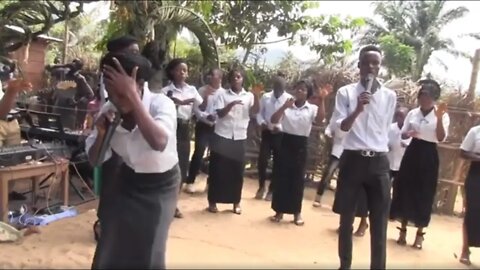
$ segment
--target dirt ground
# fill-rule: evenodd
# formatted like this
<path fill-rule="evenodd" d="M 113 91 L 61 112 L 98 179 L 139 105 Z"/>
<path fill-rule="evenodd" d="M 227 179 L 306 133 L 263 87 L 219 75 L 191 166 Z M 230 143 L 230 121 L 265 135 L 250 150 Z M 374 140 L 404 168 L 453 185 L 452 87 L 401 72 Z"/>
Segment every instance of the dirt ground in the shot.
<path fill-rule="evenodd" d="M 317 209 L 311 206 L 314 195 L 314 189 L 306 189 L 303 211 L 306 226 L 298 227 L 290 222 L 291 217 L 286 216 L 286 220 L 279 224 L 272 224 L 267 218 L 273 214 L 269 202 L 253 200 L 257 185 L 256 180 L 245 180 L 242 205 L 243 215 L 231 214 L 231 205 L 219 205 L 220 212 L 216 214 L 206 213 L 206 194 L 190 195 L 182 194 L 179 205 L 185 215 L 184 219 L 174 221 L 171 227 L 167 253 L 167 267 L 171 269 L 190 268 L 289 268 L 293 269 L 306 268 L 338 268 L 336 229 L 338 225 L 338 218 L 330 209 L 333 200 L 332 191 L 326 194 L 323 208 Z M 41 234 L 29 236 L 20 244 L 2 244 L 0 254 L 0 268 L 71 268 L 90 268 L 95 245 L 92 233 L 92 224 L 96 219 L 95 204 L 89 203 L 89 210 L 76 217 L 58 221 L 41 229 Z M 454 217 L 444 217 L 435 215 L 427 232 L 423 250 L 415 250 L 409 246 L 401 247 L 395 244 L 395 240 L 398 234 L 395 223 L 389 223 L 387 268 L 446 268 L 469 269 L 454 258 L 454 253 L 458 254 L 461 244 L 461 219 Z M 369 268 L 370 253 L 368 233 L 362 238 L 354 238 L 353 268 Z M 472 250 L 471 260 L 475 263 L 480 267 L 480 251 Z M 414 229 L 408 236 L 409 245 L 414 241 Z M 204 178 L 197 185 L 199 190 L 204 188 Z"/>

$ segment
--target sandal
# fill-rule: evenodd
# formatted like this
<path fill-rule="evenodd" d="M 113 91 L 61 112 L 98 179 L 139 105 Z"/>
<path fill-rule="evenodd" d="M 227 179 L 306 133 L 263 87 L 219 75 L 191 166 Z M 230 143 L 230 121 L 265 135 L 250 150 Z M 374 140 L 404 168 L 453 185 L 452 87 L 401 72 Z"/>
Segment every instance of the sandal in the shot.
<path fill-rule="evenodd" d="M 183 215 L 177 207 L 175 211 L 174 217 L 180 219 L 184 217 Z"/>
<path fill-rule="evenodd" d="M 354 236 L 358 237 L 362 237 L 364 236 L 366 231 L 369 227 L 368 223 L 363 229 L 362 227 L 364 226 L 359 226 L 357 230 L 354 234 Z"/>
<path fill-rule="evenodd" d="M 281 214 L 277 214 L 275 215 L 270 217 L 270 221 L 275 222 L 273 223 L 278 223 L 283 219 L 283 215 Z"/>
<path fill-rule="evenodd" d="M 98 242 L 100 237 L 101 232 L 100 221 L 101 220 L 97 220 L 93 225 L 94 239 L 94 240 Z"/>
<path fill-rule="evenodd" d="M 207 207 L 207 211 L 211 213 L 218 213 L 219 210 L 218 209 L 215 205 L 210 205 Z"/>
<path fill-rule="evenodd" d="M 420 250 L 422 249 L 422 245 L 424 240 L 424 237 L 425 233 L 424 232 L 420 233 L 417 232 L 417 234 L 413 245 L 411 246 L 414 248 Z"/>
<path fill-rule="evenodd" d="M 234 205 L 233 212 L 234 213 L 238 215 L 241 215 L 242 211 L 241 207 L 239 205 L 236 205 L 235 207 Z"/>
<path fill-rule="evenodd" d="M 303 226 L 305 223 L 300 214 L 296 214 L 294 215 L 294 219 L 293 223 L 298 226 Z"/>
<path fill-rule="evenodd" d="M 400 231 L 399 236 L 399 237 L 396 242 L 397 242 L 397 244 L 402 246 L 406 245 L 406 241 L 407 229 L 404 229 L 400 227 L 398 227 L 396 228 Z"/>
<path fill-rule="evenodd" d="M 459 262 L 465 265 L 470 266 L 472 264 L 470 260 L 470 252 L 469 250 L 467 254 L 466 252 L 466 254 L 462 252 L 462 254 L 459 260 Z M 456 255 L 455 253 L 455 257 L 457 257 Z"/>

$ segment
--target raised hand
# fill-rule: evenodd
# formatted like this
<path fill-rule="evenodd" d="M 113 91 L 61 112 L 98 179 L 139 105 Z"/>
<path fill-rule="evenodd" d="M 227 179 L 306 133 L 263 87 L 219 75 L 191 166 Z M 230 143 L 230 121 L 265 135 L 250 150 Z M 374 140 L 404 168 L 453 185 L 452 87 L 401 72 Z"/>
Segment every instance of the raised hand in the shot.
<path fill-rule="evenodd" d="M 445 113 L 446 113 L 448 108 L 446 103 L 443 102 L 437 105 L 439 106 L 435 107 L 434 108 L 434 112 L 437 118 L 442 118 Z"/>
<path fill-rule="evenodd" d="M 10 79 L 7 83 L 6 87 L 6 91 L 11 91 L 15 93 L 18 93 L 22 91 L 31 91 L 32 89 L 32 84 L 29 82 L 25 80 L 21 79 Z"/>
<path fill-rule="evenodd" d="M 293 98 L 289 98 L 284 104 L 283 106 L 286 108 L 292 108 L 295 102 L 295 99 Z"/>
<path fill-rule="evenodd" d="M 117 59 L 113 57 L 113 61 L 116 68 L 106 65 L 104 67 L 104 82 L 107 89 L 112 89 L 119 96 L 123 96 L 129 99 L 135 98 L 140 96 L 139 95 L 136 80 L 136 76 L 138 67 L 134 67 L 131 74 L 127 74 Z"/>
<path fill-rule="evenodd" d="M 329 84 L 326 85 L 318 89 L 318 96 L 322 99 L 323 99 L 329 95 L 333 90 L 333 86 Z"/>

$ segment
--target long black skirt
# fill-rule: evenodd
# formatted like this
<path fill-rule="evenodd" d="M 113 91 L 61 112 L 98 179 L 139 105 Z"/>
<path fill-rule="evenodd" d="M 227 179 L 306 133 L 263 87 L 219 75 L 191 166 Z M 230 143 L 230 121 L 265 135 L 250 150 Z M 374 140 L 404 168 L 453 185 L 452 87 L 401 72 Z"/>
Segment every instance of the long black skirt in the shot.
<path fill-rule="evenodd" d="M 189 167 L 190 151 L 190 122 L 185 120 L 177 119 L 177 149 L 179 161 L 179 165 L 181 173 L 181 181 L 183 182 L 187 180 L 187 176 Z"/>
<path fill-rule="evenodd" d="M 466 201 L 466 205 L 464 222 L 466 227 L 468 242 L 469 247 L 480 247 L 480 195 L 479 197 L 480 189 L 480 162 L 472 162 L 470 168 L 469 172 L 465 181 Z"/>
<path fill-rule="evenodd" d="M 165 269 L 165 258 L 166 244 L 169 228 L 173 218 L 177 202 L 178 190 L 180 182 L 180 171 L 177 165 L 166 173 L 156 173 L 144 174 L 136 173 L 126 165 L 122 165 L 118 183 L 119 187 L 118 192 L 115 197 L 111 199 L 112 204 L 109 208 L 110 214 L 102 216 L 101 224 L 102 234 L 96 248 L 92 265 L 92 269 Z"/>
<path fill-rule="evenodd" d="M 279 157 L 273 165 L 273 176 L 275 184 L 275 188 L 272 195 L 272 202 L 271 206 L 274 211 L 278 213 L 297 214 L 301 213 L 305 179 L 307 152 L 307 147 L 308 137 L 303 136 L 299 136 L 283 133 L 279 153 Z"/>
<path fill-rule="evenodd" d="M 101 220 L 103 216 L 107 215 L 111 212 L 109 210 L 112 206 L 112 201 L 115 197 L 118 192 L 119 188 L 118 180 L 121 166 L 123 162 L 122 158 L 114 152 L 112 150 L 112 157 L 102 164 L 101 171 L 101 180 L 99 201 L 97 215 L 100 220 Z"/>
<path fill-rule="evenodd" d="M 417 227 L 428 227 L 431 218 L 432 208 L 438 182 L 439 166 L 439 159 L 437 149 L 437 144 L 413 138 L 406 150 L 397 176 L 393 184 L 393 192 L 390 213 L 390 218 L 401 222 L 407 220 L 409 225 L 412 224 Z"/>
<path fill-rule="evenodd" d="M 212 137 L 210 148 L 211 146 L 209 165 L 209 174 L 208 199 L 209 203 L 229 203 L 236 204 L 240 203 L 241 199 L 243 184 L 243 177 L 245 166 L 245 140 L 239 140 L 227 139 L 215 134 Z"/>

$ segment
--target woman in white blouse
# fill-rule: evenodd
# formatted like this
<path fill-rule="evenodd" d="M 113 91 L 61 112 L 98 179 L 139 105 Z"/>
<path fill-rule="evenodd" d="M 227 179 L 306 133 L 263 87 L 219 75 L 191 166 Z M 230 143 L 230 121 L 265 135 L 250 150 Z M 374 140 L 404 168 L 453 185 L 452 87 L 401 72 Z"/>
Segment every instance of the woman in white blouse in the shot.
<path fill-rule="evenodd" d="M 424 237 L 423 229 L 429 225 L 433 202 L 437 187 L 439 168 L 439 161 L 437 149 L 437 144 L 447 138 L 450 119 L 446 112 L 447 108 L 445 103 L 435 106 L 435 102 L 439 99 L 441 90 L 439 84 L 433 80 L 427 79 L 419 82 L 420 88 L 418 95 L 419 107 L 412 110 L 406 116 L 402 132 L 402 139 L 412 138 L 403 157 L 397 177 L 393 183 L 393 194 L 390 217 L 401 222 L 400 233 L 397 241 L 398 245 L 406 245 L 407 225 L 411 224 L 418 228 L 413 247 L 421 250 Z"/>
<path fill-rule="evenodd" d="M 273 190 L 272 207 L 276 214 L 271 219 L 272 222 L 280 222 L 284 214 L 294 214 L 294 223 L 299 226 L 304 224 L 301 214 L 307 154 L 307 144 L 313 123 L 321 123 L 325 117 L 324 99 L 332 89 L 330 88 L 322 89 L 315 97 L 311 98 L 313 95 L 313 86 L 309 81 L 301 80 L 294 85 L 294 98 L 288 99 L 280 109 L 271 116 L 271 123 L 275 125 L 281 124 L 283 134 L 281 146 L 279 152 L 278 162 L 274 163 L 274 175 L 275 189 Z M 307 101 L 309 98 L 311 102 Z"/>
<path fill-rule="evenodd" d="M 463 241 L 462 252 L 460 258 L 460 262 L 467 265 L 471 265 L 470 258 L 470 247 L 480 247 L 480 196 L 478 196 L 480 189 L 480 126 L 476 126 L 471 128 L 460 147 L 461 151 L 461 157 L 472 162 L 465 182 L 466 202 L 465 214 L 463 226 Z"/>
<path fill-rule="evenodd" d="M 217 112 L 218 119 L 215 125 L 214 134 L 211 140 L 211 149 L 209 164 L 208 201 L 209 205 L 207 211 L 214 213 L 218 212 L 217 203 L 233 204 L 233 212 L 236 214 L 241 214 L 241 209 L 240 205 L 243 182 L 243 177 L 245 165 L 245 145 L 247 137 L 247 130 L 251 115 L 257 114 L 259 106 L 256 94 L 244 90 L 243 85 L 244 71 L 239 69 L 233 69 L 228 73 L 227 78 L 230 88 L 217 96 L 214 107 Z"/>

